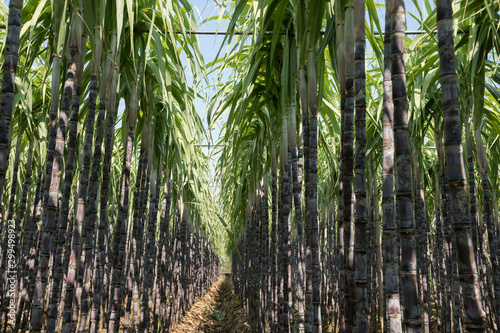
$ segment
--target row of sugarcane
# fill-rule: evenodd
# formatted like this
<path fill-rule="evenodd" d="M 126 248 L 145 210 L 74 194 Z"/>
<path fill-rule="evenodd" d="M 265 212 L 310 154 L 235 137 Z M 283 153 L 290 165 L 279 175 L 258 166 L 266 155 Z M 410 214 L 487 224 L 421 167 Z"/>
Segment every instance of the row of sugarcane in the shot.
<path fill-rule="evenodd" d="M 291 281 L 288 285 L 286 248 L 282 242 L 287 236 L 283 234 L 283 226 L 276 221 L 277 215 L 270 221 L 266 186 L 256 196 L 250 199 L 252 205 L 248 210 L 246 231 L 233 255 L 232 269 L 234 284 L 248 312 L 250 324 L 259 331 L 278 331 L 294 325 L 298 332 L 304 311 L 304 304 L 299 252 L 298 226 L 292 232 Z M 465 314 L 462 309 L 464 301 L 460 292 L 457 257 L 450 220 L 449 188 L 446 184 L 442 145 L 436 148 L 439 156 L 440 172 L 434 175 L 439 178 L 435 188 L 427 189 L 436 193 L 435 220 L 430 222 L 422 180 L 416 180 L 413 190 L 414 218 L 418 226 L 416 247 L 419 264 L 417 277 L 419 298 L 418 303 L 421 313 L 421 329 L 426 332 L 435 329 L 445 332 L 463 331 L 465 324 Z M 399 319 L 399 330 L 405 323 L 400 311 L 390 315 L 387 306 L 396 302 L 404 306 L 402 295 L 388 292 L 387 279 L 396 279 L 397 289 L 403 288 L 397 278 L 399 258 L 395 259 L 396 263 L 387 260 L 387 251 L 401 253 L 401 241 L 399 235 L 395 235 L 393 242 L 389 242 L 388 237 L 398 228 L 390 229 L 385 222 L 381 231 L 379 205 L 376 181 L 376 165 L 369 165 L 368 219 L 374 222 L 368 224 L 366 249 L 368 254 L 367 292 L 369 331 L 398 331 L 394 324 Z M 321 311 L 325 325 L 335 331 L 341 327 L 342 297 L 340 290 L 339 270 L 341 257 L 339 252 L 341 235 L 334 209 L 332 205 L 322 211 L 320 217 L 320 242 L 322 279 L 321 284 Z M 474 224 L 474 237 L 485 241 L 473 243 L 476 250 L 478 265 L 484 269 L 479 271 L 480 280 L 481 304 L 485 312 L 485 331 L 494 332 L 497 324 L 496 300 L 492 286 L 496 277 L 492 271 L 484 247 L 490 244 L 498 250 L 498 244 L 493 238 L 488 242 L 486 222 L 482 225 Z M 277 214 L 278 199 L 274 196 L 272 214 Z M 415 173 L 422 173 L 418 161 L 413 159 Z M 287 317 L 288 309 L 295 307 L 295 317 Z M 491 252 L 491 262 L 497 260 L 498 254 Z M 437 132 L 436 142 L 442 142 L 442 134 Z M 391 244 L 390 248 L 382 248 L 380 243 Z M 293 300 L 285 298 L 287 291 Z M 472 212 L 474 220 L 479 220 Z M 283 205 L 287 202 L 283 197 Z"/>
<path fill-rule="evenodd" d="M 3 72 L 0 147 L 0 198 L 5 184 L 10 184 L 9 203 L 0 202 L 2 209 L 0 268 L 1 331 L 92 332 L 105 329 L 109 332 L 136 330 L 144 332 L 170 330 L 192 303 L 219 277 L 220 263 L 206 230 L 201 228 L 203 216 L 198 208 L 192 188 L 183 185 L 181 171 L 172 172 L 173 163 L 163 162 L 167 146 L 172 147 L 173 137 L 154 142 L 154 121 L 161 120 L 153 84 L 143 77 L 152 75 L 143 64 L 134 68 L 133 79 L 127 91 L 124 142 L 121 152 L 116 150 L 115 135 L 119 89 L 121 40 L 117 35 L 116 21 L 102 41 L 101 26 L 97 24 L 93 32 L 92 61 L 86 69 L 88 31 L 85 26 L 82 3 L 73 12 L 65 57 L 53 57 L 48 142 L 46 154 L 37 149 L 35 129 L 31 129 L 28 148 L 22 145 L 27 133 L 21 122 L 17 122 L 17 139 L 11 173 L 7 173 L 14 124 L 10 122 L 15 105 L 15 76 L 19 55 L 22 1 L 10 1 Z M 112 179 L 112 157 L 123 162 L 118 182 Z M 136 152 L 136 130 L 141 111 L 143 123 L 141 135 L 140 152 Z M 59 97 L 61 63 L 65 65 L 63 92 Z M 19 165 L 26 164 L 23 185 L 19 184 Z M 86 110 L 82 133 L 78 133 L 80 119 L 84 106 Z M 114 2 L 107 2 L 108 10 L 119 9 Z M 85 90 L 89 96 L 83 104 Z M 26 149 L 27 158 L 20 160 Z"/>
<path fill-rule="evenodd" d="M 64 237 L 68 240 L 73 239 L 73 244 L 66 241 L 64 252 L 55 254 L 61 256 L 62 265 L 57 272 L 55 264 L 47 292 L 51 296 L 45 303 L 46 325 L 37 314 L 34 302 L 36 289 L 35 282 L 40 238 L 41 202 L 41 177 L 38 177 L 36 193 L 32 208 L 21 208 L 16 217 L 22 217 L 16 231 L 15 242 L 20 253 L 16 256 L 15 274 L 18 294 L 10 297 L 8 293 L 4 294 L 2 311 L 4 331 L 8 327 L 14 332 L 34 330 L 37 324 L 49 331 L 96 331 L 107 327 L 108 332 L 136 329 L 143 331 L 163 331 L 174 326 L 186 311 L 218 278 L 220 271 L 220 262 L 209 241 L 198 230 L 194 229 L 187 210 L 188 204 L 183 204 L 182 196 L 174 206 L 174 221 L 170 223 L 171 193 L 167 179 L 161 207 L 158 207 L 160 181 L 155 184 L 157 190 L 150 189 L 149 211 L 144 196 L 149 191 L 136 188 L 136 194 L 142 194 L 134 197 L 139 218 L 129 225 L 125 235 L 126 245 L 122 276 L 118 280 L 116 265 L 119 254 L 112 252 L 119 249 L 117 234 L 120 230 L 113 230 L 108 226 L 102 229 L 87 227 L 87 235 L 93 231 L 99 238 L 107 241 L 98 243 L 98 249 L 92 254 L 97 263 L 87 277 L 78 272 L 76 288 L 69 283 L 70 256 L 76 233 L 73 229 L 75 216 L 71 214 L 68 230 L 64 231 Z M 92 296 L 87 295 L 87 299 L 83 299 L 85 285 L 82 279 L 87 279 L 92 286 Z M 6 266 L 5 276 L 13 275 L 11 267 Z M 161 217 L 156 224 L 154 218 L 159 212 Z M 7 260 L 8 252 L 4 250 L 3 261 Z M 14 311 L 10 307 L 11 298 L 15 303 Z M 5 291 L 9 280 L 3 280 Z M 123 326 L 118 325 L 123 316 Z M 67 305 L 72 298 L 73 304 Z M 108 241 L 114 238 L 114 244 Z M 173 230 L 168 230 L 171 223 Z M 144 180 L 149 181 L 145 175 Z M 102 262 L 104 267 L 98 265 Z"/>
<path fill-rule="evenodd" d="M 248 311 L 250 324 L 258 331 L 288 329 L 295 324 L 298 331 L 304 321 L 304 290 L 301 282 L 299 230 L 298 225 L 292 232 L 291 254 L 287 254 L 286 243 L 281 243 L 290 237 L 282 233 L 287 227 L 277 221 L 277 198 L 273 195 L 272 208 L 273 219 L 269 220 L 267 187 L 263 187 L 259 194 L 249 200 L 254 204 L 248 209 L 246 234 L 233 253 L 232 271 L 234 284 Z M 421 329 L 426 332 L 437 328 L 444 332 L 462 331 L 465 324 L 465 315 L 462 309 L 464 301 L 460 292 L 457 256 L 450 220 L 449 186 L 445 184 L 445 173 L 442 146 L 437 146 L 441 171 L 434 176 L 439 178 L 435 188 L 427 189 L 436 193 L 435 220 L 430 222 L 421 180 L 416 180 L 413 192 L 414 218 L 418 226 L 416 250 L 419 264 L 417 277 L 419 298 L 417 302 L 421 312 Z M 387 331 L 392 332 L 402 329 L 404 322 L 400 310 L 389 313 L 389 306 L 399 303 L 401 308 L 405 305 L 401 293 L 390 292 L 387 284 L 391 278 L 396 280 L 392 288 L 403 289 L 398 279 L 400 259 L 396 257 L 391 263 L 388 251 L 396 256 L 401 250 L 401 239 L 397 234 L 390 238 L 397 229 L 396 225 L 392 228 L 385 222 L 381 231 L 377 188 L 375 174 L 376 165 L 370 165 L 370 192 L 368 198 L 368 219 L 374 223 L 368 223 L 366 248 L 368 253 L 367 292 L 369 331 Z M 342 266 L 340 253 L 342 233 L 332 205 L 321 213 L 320 224 L 321 228 L 320 241 L 322 279 L 321 284 L 321 310 L 326 326 L 333 325 L 335 331 L 339 329 L 343 308 L 339 271 Z M 491 245 L 493 249 L 490 256 L 492 263 L 498 259 L 498 244 L 493 236 L 488 243 L 488 233 L 496 232 L 493 224 L 488 231 L 485 220 L 484 225 L 473 224 L 475 238 L 484 240 L 474 242 L 478 263 L 484 270 L 479 272 L 480 278 L 481 305 L 486 313 L 484 330 L 493 332 L 497 326 L 496 300 L 492 286 L 496 277 L 483 247 Z M 413 159 L 414 169 L 418 175 L 422 172 L 418 161 Z M 295 317 L 287 311 L 297 305 Z M 436 142 L 442 142 L 442 134 L 437 132 Z M 291 279 L 288 273 L 288 266 L 292 268 Z M 480 219 L 471 212 L 476 223 Z M 285 205 L 287 200 L 283 197 L 281 202 Z M 382 249 L 381 242 L 389 246 Z M 294 299 L 286 298 L 287 294 Z"/>
<path fill-rule="evenodd" d="M 387 1 L 385 22 L 382 169 L 382 222 L 380 218 L 377 179 L 377 165 L 366 157 L 365 42 L 365 1 L 336 1 L 336 55 L 341 97 L 341 163 L 338 201 L 327 203 L 318 216 L 317 195 L 317 170 L 316 75 L 314 58 L 307 58 L 307 62 L 298 61 L 297 71 L 298 87 L 292 78 L 290 90 L 303 109 L 297 149 L 296 105 L 294 96 L 281 117 L 279 168 L 273 142 L 267 154 L 271 171 L 263 174 L 261 180 L 248 185 L 249 196 L 242 235 L 232 257 L 233 281 L 249 315 L 249 322 L 257 331 L 286 332 L 319 332 L 333 326 L 333 331 L 429 332 L 434 329 L 444 332 L 494 332 L 500 327 L 499 232 L 490 204 L 486 159 L 480 142 L 476 142 L 481 173 L 483 216 L 479 218 L 476 203 L 476 187 L 470 129 L 466 129 L 467 176 L 464 165 L 453 34 L 451 1 L 437 1 L 437 17 L 442 113 L 434 113 L 434 136 L 440 172 L 433 174 L 435 188 L 424 182 L 422 165 L 415 142 L 408 134 L 408 113 L 405 70 L 405 9 L 403 0 Z M 297 1 L 295 11 L 305 4 L 305 30 L 310 33 L 308 14 L 310 2 Z M 429 219 L 428 192 L 434 192 L 434 220 Z M 308 85 L 303 84 L 304 64 L 307 63 Z M 272 193 L 269 207 L 268 190 Z"/>
<path fill-rule="evenodd" d="M 46 304 L 38 313 L 35 307 L 37 265 L 41 265 L 38 256 L 43 227 L 40 223 L 42 212 L 42 176 L 39 172 L 35 196 L 31 208 L 26 203 L 28 187 L 24 188 L 21 206 L 14 216 L 17 224 L 14 243 L 17 251 L 13 268 L 8 265 L 9 251 L 3 251 L 4 276 L 11 276 L 14 267 L 18 293 L 11 298 L 8 293 L 3 294 L 2 325 L 16 331 L 36 330 L 37 325 L 51 331 L 87 331 L 95 331 L 106 326 L 109 332 L 125 330 L 129 327 L 137 327 L 142 331 L 148 330 L 163 331 L 175 324 L 194 301 L 218 278 L 220 270 L 219 260 L 208 240 L 194 228 L 185 207 L 189 206 L 180 200 L 174 207 L 174 221 L 170 223 L 171 195 L 171 181 L 166 177 L 162 206 L 158 207 L 161 182 L 149 183 L 149 173 L 146 166 L 142 171 L 143 184 L 137 184 L 134 197 L 134 224 L 130 223 L 122 236 L 126 243 L 122 253 L 118 252 L 121 246 L 118 229 L 105 226 L 86 227 L 87 237 L 80 244 L 91 244 L 89 234 L 95 233 L 99 240 L 95 251 L 89 252 L 97 263 L 90 273 L 77 270 L 76 283 L 71 281 L 70 270 L 75 268 L 70 264 L 79 230 L 74 228 L 75 210 L 71 211 L 68 228 L 59 232 L 67 241 L 61 244 L 61 237 L 56 245 L 64 248 L 63 252 L 56 252 L 62 263 L 58 266 L 54 265 L 52 276 L 48 282 Z M 92 297 L 82 294 L 87 284 L 92 284 Z M 9 279 L 4 279 L 3 284 L 4 290 L 8 289 Z M 46 325 L 38 314 L 46 312 Z M 119 317 L 124 317 L 123 327 L 118 327 Z M 15 301 L 14 313 L 10 309 L 11 299 Z M 25 184 L 29 184 L 31 175 L 27 172 Z M 119 256 L 124 256 L 123 265 L 119 266 Z M 139 321 L 138 310 L 144 319 Z M 120 267 L 122 271 L 120 278 L 117 271 Z M 155 219 L 159 212 L 160 207 L 160 219 Z M 175 228 L 169 231 L 171 223 Z M 148 211 L 147 200 L 150 194 Z M 4 238 L 9 239 L 7 231 Z"/>

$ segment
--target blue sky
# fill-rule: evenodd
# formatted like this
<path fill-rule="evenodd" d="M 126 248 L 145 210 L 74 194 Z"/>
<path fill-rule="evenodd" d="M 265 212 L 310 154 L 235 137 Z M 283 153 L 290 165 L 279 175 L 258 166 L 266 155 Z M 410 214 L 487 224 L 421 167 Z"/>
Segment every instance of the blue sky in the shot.
<path fill-rule="evenodd" d="M 208 0 L 190 0 L 190 4 L 196 7 L 195 12 L 196 20 L 198 24 L 197 30 L 213 31 L 217 30 L 217 22 L 214 20 L 201 24 L 207 18 L 218 15 L 220 9 L 214 1 Z M 203 35 L 198 35 L 202 55 L 206 64 L 210 63 L 215 59 L 224 39 L 224 36 Z M 208 127 L 206 119 L 205 111 L 207 107 L 207 103 L 203 99 L 197 98 L 196 103 L 196 108 L 206 127 Z M 192 83 L 193 76 L 192 75 L 185 56 L 183 56 L 182 60 L 185 64 L 188 83 Z M 209 101 L 214 91 L 211 87 L 205 86 L 201 94 Z M 217 72 L 209 74 L 207 78 L 210 84 L 214 83 L 217 76 Z M 213 131 L 213 142 L 218 140 L 220 133 L 220 126 Z M 122 115 L 125 105 L 123 99 L 119 106 L 118 114 Z M 226 22 L 224 21 L 219 24 L 219 31 L 225 30 L 226 26 Z M 207 142 L 202 142 L 206 144 Z"/>
<path fill-rule="evenodd" d="M 199 35 L 198 37 L 202 54 L 206 64 L 207 64 L 215 60 L 224 40 L 224 36 L 220 35 Z M 208 0 L 191 0 L 190 3 L 198 9 L 194 11 L 197 18 L 197 22 L 201 23 L 209 17 L 218 16 L 220 9 L 214 1 Z M 203 120 L 204 124 L 208 127 L 205 112 L 207 105 L 203 100 L 198 98 L 196 102 L 196 106 L 199 113 Z M 198 30 L 213 31 L 217 30 L 217 20 L 212 20 L 210 21 L 198 26 Z M 211 87 L 207 87 L 205 90 L 203 95 L 209 100 L 213 97 L 214 91 Z M 217 141 L 220 135 L 220 125 L 212 131 L 213 141 L 212 143 Z M 218 73 L 214 72 L 208 75 L 208 80 L 210 84 L 214 84 Z M 226 30 L 226 22 L 224 19 L 219 25 L 218 31 Z M 229 75 L 225 72 L 225 76 Z"/>

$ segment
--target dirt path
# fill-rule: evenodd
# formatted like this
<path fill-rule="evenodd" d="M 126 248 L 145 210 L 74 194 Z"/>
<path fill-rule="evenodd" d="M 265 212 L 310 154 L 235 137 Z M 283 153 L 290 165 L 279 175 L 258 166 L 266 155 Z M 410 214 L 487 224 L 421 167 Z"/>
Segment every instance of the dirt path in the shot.
<path fill-rule="evenodd" d="M 181 320 L 179 324 L 174 328 L 173 333 L 192 333 L 199 332 L 222 333 L 239 333 L 252 332 L 251 328 L 247 322 L 247 317 L 240 300 L 234 292 L 234 287 L 229 277 L 221 277 L 207 292 L 199 301 L 195 303 L 192 307 Z"/>

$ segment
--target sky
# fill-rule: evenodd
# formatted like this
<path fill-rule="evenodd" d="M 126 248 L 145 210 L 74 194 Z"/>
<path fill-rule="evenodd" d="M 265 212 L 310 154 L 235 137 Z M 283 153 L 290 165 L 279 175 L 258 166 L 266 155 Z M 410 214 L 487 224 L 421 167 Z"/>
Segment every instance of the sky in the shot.
<path fill-rule="evenodd" d="M 215 60 L 224 40 L 224 35 L 198 35 L 201 50 L 205 63 L 207 64 Z M 201 23 L 209 17 L 218 16 L 220 9 L 214 1 L 208 0 L 191 0 L 190 3 L 198 9 L 195 9 L 195 14 L 197 18 L 197 22 Z M 208 127 L 205 111 L 206 111 L 207 105 L 202 99 L 198 98 L 196 102 L 196 107 L 203 120 L 203 123 Z M 213 31 L 217 30 L 217 20 L 212 20 L 198 26 L 197 30 L 206 31 Z M 221 134 L 221 127 L 219 124 L 212 133 L 212 139 L 210 144 L 217 142 Z M 207 87 L 203 94 L 208 101 L 212 98 L 215 91 L 212 87 Z M 208 80 L 210 84 L 214 84 L 217 76 L 219 72 L 208 73 Z M 219 25 L 218 31 L 224 31 L 226 28 L 226 20 L 223 20 Z M 225 73 L 224 77 L 228 78 L 228 73 Z M 210 142 L 205 142 L 203 143 L 207 144 Z M 224 50 L 220 52 L 223 54 Z"/>
<path fill-rule="evenodd" d="M 213 31 L 217 30 L 217 24 L 216 19 L 200 24 L 209 17 L 217 16 L 220 10 L 214 0 L 189 0 L 190 4 L 197 8 L 194 9 L 196 20 L 199 23 L 195 30 L 208 31 Z M 224 39 L 224 36 L 204 35 L 198 35 L 198 38 L 202 55 L 206 65 L 215 59 Z M 196 108 L 206 127 L 208 128 L 205 112 L 208 104 L 201 98 L 197 98 L 196 102 Z M 190 85 L 193 81 L 193 76 L 187 63 L 186 56 L 182 54 L 181 59 L 185 65 L 187 78 Z M 204 91 L 201 91 L 201 95 L 209 101 L 213 95 L 214 91 L 212 87 L 204 87 Z M 220 126 L 212 132 L 213 136 L 211 144 L 217 141 L 220 135 Z M 208 74 L 207 78 L 210 84 L 214 83 L 218 73 L 214 72 Z M 125 105 L 123 99 L 119 106 L 119 115 L 122 115 Z M 227 29 L 225 20 L 219 24 L 219 31 Z M 210 142 L 204 141 L 203 144 L 207 144 Z"/>
<path fill-rule="evenodd" d="M 224 40 L 224 36 L 220 35 L 198 35 L 198 38 L 202 55 L 206 64 L 215 60 Z M 209 17 L 218 16 L 220 9 L 213 0 L 190 0 L 191 4 L 196 7 L 195 12 L 197 22 L 201 23 Z M 215 170 L 220 148 L 210 149 L 207 147 L 202 147 L 202 150 L 211 157 L 209 163 L 211 182 L 210 186 L 213 194 L 216 194 L 218 186 L 215 177 Z M 208 105 L 203 99 L 197 98 L 195 106 L 206 128 L 208 128 L 206 110 Z M 210 134 L 212 140 L 203 140 L 202 144 L 214 144 L 219 141 L 222 131 L 221 124 L 218 124 Z M 217 20 L 212 20 L 198 26 L 197 30 L 213 31 L 217 30 Z M 212 87 L 207 87 L 202 93 L 205 97 L 207 101 L 210 101 L 216 91 Z M 208 74 L 208 80 L 211 86 L 215 83 L 218 73 L 216 71 Z M 226 21 L 224 20 L 219 25 L 218 31 L 226 30 Z M 228 73 L 224 73 L 226 78 L 229 76 Z M 206 71 L 211 71 L 208 67 Z M 221 55 L 224 51 L 224 50 L 221 51 Z"/>

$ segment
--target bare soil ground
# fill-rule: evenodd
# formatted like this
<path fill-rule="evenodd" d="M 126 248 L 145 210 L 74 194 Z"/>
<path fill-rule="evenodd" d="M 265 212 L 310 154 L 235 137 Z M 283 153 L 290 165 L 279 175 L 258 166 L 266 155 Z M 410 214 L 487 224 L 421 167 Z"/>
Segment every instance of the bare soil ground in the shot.
<path fill-rule="evenodd" d="M 246 314 L 240 300 L 234 291 L 233 285 L 229 276 L 225 275 L 215 283 L 212 286 L 200 300 L 194 304 L 174 329 L 172 333 L 196 333 L 200 332 L 219 333 L 241 333 L 252 332 L 252 329 L 248 323 Z"/>

